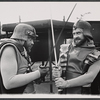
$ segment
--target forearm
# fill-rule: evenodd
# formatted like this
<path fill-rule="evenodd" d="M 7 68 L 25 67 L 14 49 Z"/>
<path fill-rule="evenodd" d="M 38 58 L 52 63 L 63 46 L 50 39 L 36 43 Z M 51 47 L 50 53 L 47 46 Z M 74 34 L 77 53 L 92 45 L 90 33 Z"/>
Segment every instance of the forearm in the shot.
<path fill-rule="evenodd" d="M 31 82 L 32 81 L 33 81 L 38 78 L 40 77 L 40 73 L 38 69 L 37 71 L 29 73 L 23 74 L 19 74 L 14 76 L 7 80 L 4 84 L 7 90 L 8 89 L 14 88 L 18 87 L 23 86 Z"/>
<path fill-rule="evenodd" d="M 88 84 L 91 84 L 94 81 L 95 77 L 96 77 L 100 70 L 100 66 L 99 65 L 100 65 L 100 61 L 97 61 L 97 62 L 90 66 L 90 68 L 88 69 L 87 73 L 84 74 L 76 78 L 73 78 L 74 79 L 68 80 L 69 86 L 68 87 L 76 87 L 76 86 L 83 86 Z M 67 86 L 66 87 L 67 87 Z"/>
<path fill-rule="evenodd" d="M 84 86 L 84 85 L 91 84 L 93 82 L 94 78 L 89 74 L 86 74 L 82 75 L 76 78 L 71 79 L 66 81 L 66 87 L 68 87 L 66 88 L 71 87 Z"/>
<path fill-rule="evenodd" d="M 92 83 L 96 75 L 96 73 L 95 75 L 93 71 L 92 71 L 88 73 L 85 73 L 85 74 L 75 78 L 68 80 L 64 80 L 64 79 L 60 77 L 61 78 L 55 78 L 55 83 L 56 87 L 67 88 L 73 87 L 82 86 Z"/>

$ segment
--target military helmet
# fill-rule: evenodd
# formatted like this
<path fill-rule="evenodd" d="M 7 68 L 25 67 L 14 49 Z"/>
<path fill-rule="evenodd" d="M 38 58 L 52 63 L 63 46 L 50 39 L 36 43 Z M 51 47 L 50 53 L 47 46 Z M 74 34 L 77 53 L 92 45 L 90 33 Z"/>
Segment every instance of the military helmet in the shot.
<path fill-rule="evenodd" d="M 73 26 L 73 28 L 76 28 L 74 29 L 79 28 L 83 29 L 83 32 L 84 36 L 89 37 L 87 38 L 93 39 L 93 37 L 91 33 L 91 27 L 90 23 L 86 22 L 88 21 L 78 20 Z"/>
<path fill-rule="evenodd" d="M 30 36 L 33 38 L 35 38 L 39 35 L 36 35 L 36 31 L 34 27 L 28 24 L 22 23 L 18 23 L 20 24 L 16 25 L 15 30 L 14 28 L 13 35 L 12 34 L 11 38 L 24 40 L 27 41 L 29 35 Z"/>

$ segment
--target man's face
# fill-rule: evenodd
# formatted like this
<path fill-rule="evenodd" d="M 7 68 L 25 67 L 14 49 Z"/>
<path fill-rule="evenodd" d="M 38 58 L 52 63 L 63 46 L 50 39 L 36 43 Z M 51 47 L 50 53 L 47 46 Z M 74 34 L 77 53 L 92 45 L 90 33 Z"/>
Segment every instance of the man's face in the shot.
<path fill-rule="evenodd" d="M 27 51 L 30 52 L 31 52 L 31 50 L 34 44 L 34 41 L 32 37 L 30 36 L 28 36 L 28 38 L 24 45 Z"/>
<path fill-rule="evenodd" d="M 86 40 L 83 34 L 83 29 L 77 28 L 75 29 L 73 29 L 73 37 L 75 45 L 78 47 L 84 44 Z"/>

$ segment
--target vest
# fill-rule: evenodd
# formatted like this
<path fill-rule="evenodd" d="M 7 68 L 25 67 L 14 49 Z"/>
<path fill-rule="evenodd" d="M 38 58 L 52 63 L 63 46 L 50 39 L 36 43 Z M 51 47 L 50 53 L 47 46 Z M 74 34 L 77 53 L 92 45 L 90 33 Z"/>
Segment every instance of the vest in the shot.
<path fill-rule="evenodd" d="M 84 65 L 84 62 L 88 55 L 92 53 L 93 54 L 95 55 L 96 54 L 95 53 L 98 51 L 93 48 L 95 47 L 89 47 L 91 48 L 86 47 L 88 48 L 83 47 L 79 48 L 80 47 L 73 47 L 75 48 L 70 48 L 70 50 L 69 51 L 65 53 L 65 57 L 63 54 L 60 59 L 61 59 L 61 64 L 62 68 L 66 67 L 66 76 L 65 74 L 66 80 L 67 80 L 75 78 L 83 74 L 89 69 L 84 67 L 87 67 L 82 65 Z M 78 87 L 73 87 L 64 89 L 62 93 L 67 94 L 82 94 L 82 87 L 80 86 Z M 100 56 L 100 51 L 99 53 Z M 97 53 L 96 56 L 97 55 L 98 55 Z M 86 68 L 87 70 L 85 70 Z"/>
<path fill-rule="evenodd" d="M 22 50 L 24 50 L 22 45 L 18 44 L 15 40 L 9 39 L 8 38 L 5 42 L 5 40 L 1 40 L 1 45 L 2 45 L 0 53 L 1 56 L 3 51 L 7 46 L 12 46 L 15 50 L 16 54 L 16 58 L 18 59 L 16 59 L 18 64 L 18 69 L 17 74 L 25 74 L 27 69 L 28 63 L 27 59 L 24 57 L 24 51 Z M 27 85 L 22 86 L 17 88 L 9 89 L 10 90 L 5 89 L 4 84 L 3 86 L 2 76 L 0 72 L 0 84 L 1 94 L 19 94 L 23 93 L 25 88 L 26 88 Z"/>

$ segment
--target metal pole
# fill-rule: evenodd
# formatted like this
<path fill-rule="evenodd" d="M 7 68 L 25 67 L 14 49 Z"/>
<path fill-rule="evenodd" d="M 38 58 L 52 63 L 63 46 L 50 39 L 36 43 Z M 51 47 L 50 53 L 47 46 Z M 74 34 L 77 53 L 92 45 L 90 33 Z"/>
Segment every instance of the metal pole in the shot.
<path fill-rule="evenodd" d="M 49 57 L 49 64 L 50 68 L 49 66 L 50 74 L 50 93 L 54 93 L 53 92 L 52 79 L 52 66 L 51 61 L 51 57 Z M 51 53 L 51 38 L 50 29 L 48 29 L 48 44 L 49 52 L 49 56 Z"/>

